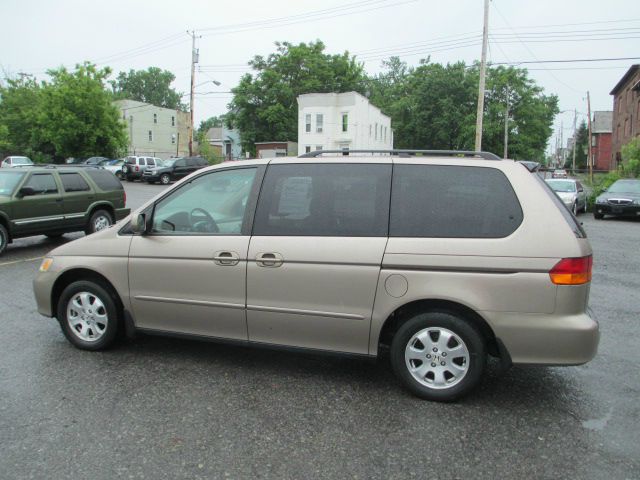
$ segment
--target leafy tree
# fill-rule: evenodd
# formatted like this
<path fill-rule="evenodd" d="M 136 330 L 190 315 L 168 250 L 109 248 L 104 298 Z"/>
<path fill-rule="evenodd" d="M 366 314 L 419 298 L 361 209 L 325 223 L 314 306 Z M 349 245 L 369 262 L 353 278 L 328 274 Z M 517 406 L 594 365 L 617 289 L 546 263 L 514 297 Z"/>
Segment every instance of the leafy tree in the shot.
<path fill-rule="evenodd" d="M 206 130 L 202 131 L 196 131 L 196 139 L 198 143 L 198 151 L 199 155 L 206 159 L 211 165 L 217 164 L 222 162 L 224 158 L 214 147 L 210 145 L 206 136 Z"/>
<path fill-rule="evenodd" d="M 576 138 L 574 148 L 575 148 L 576 168 L 581 169 L 587 168 L 588 148 L 588 129 L 586 121 L 583 120 L 580 124 L 576 132 Z M 573 163 L 573 148 L 567 161 Z"/>
<path fill-rule="evenodd" d="M 422 61 L 418 67 L 410 68 L 395 56 L 382 63 L 386 70 L 368 81 L 372 102 L 392 118 L 395 146 L 400 148 L 447 149 L 473 149 L 474 145 L 479 70 L 478 65 L 469 66 L 462 62 L 444 65 L 430 63 L 428 59 Z M 548 139 L 552 132 L 552 121 L 558 110 L 556 97 L 544 95 L 542 89 L 528 78 L 526 70 L 509 67 L 488 68 L 483 133 L 483 149 L 499 154 L 503 152 L 505 112 L 508 94 L 510 118 L 509 153 L 510 158 L 540 160 L 544 158 L 544 150 Z"/>
<path fill-rule="evenodd" d="M 24 76 L 17 79 L 6 79 L 6 85 L 0 88 L 0 136 L 1 148 L 9 153 L 22 154 L 34 157 L 34 153 L 40 149 L 36 139 L 36 131 L 37 120 L 41 106 L 41 86 L 32 77 Z"/>
<path fill-rule="evenodd" d="M 242 77 L 238 86 L 232 90 L 234 96 L 229 106 L 231 111 L 227 116 L 227 121 L 230 127 L 239 129 L 242 134 L 242 146 L 245 151 L 255 151 L 254 143 L 258 141 L 280 140 L 280 141 L 297 139 L 297 98 L 299 94 L 356 91 L 365 94 L 366 82 L 363 66 L 347 53 L 333 55 L 324 53 L 325 45 L 320 41 L 309 43 L 301 43 L 297 45 L 286 42 L 276 43 L 276 52 L 265 58 L 256 55 L 249 63 L 256 74 L 247 74 Z"/>
<path fill-rule="evenodd" d="M 112 96 L 104 87 L 105 80 L 111 72 L 108 68 L 97 70 L 94 64 L 86 63 L 76 66 L 74 73 L 63 68 L 48 71 L 51 81 L 41 86 L 41 101 L 35 126 L 36 131 L 33 135 L 38 150 L 52 155 L 58 160 L 70 157 L 107 156 L 112 157 L 118 156 L 127 146 L 127 137 L 125 125 L 121 122 L 119 111 L 112 103 Z"/>
<path fill-rule="evenodd" d="M 636 178 L 640 176 L 640 138 L 636 138 L 621 147 L 621 153 L 623 161 L 623 167 L 624 173 L 633 178 Z"/>
<path fill-rule="evenodd" d="M 120 72 L 115 81 L 110 82 L 116 99 L 129 99 L 152 104 L 153 105 L 166 108 L 186 111 L 186 106 L 181 103 L 183 96 L 170 87 L 171 83 L 175 80 L 175 75 L 169 71 L 161 69 L 157 67 L 150 67 L 146 70 L 142 70 L 134 71 L 132 68 L 128 73 Z"/>
<path fill-rule="evenodd" d="M 226 119 L 226 115 L 223 115 L 217 116 L 213 116 L 201 122 L 197 132 L 203 133 L 207 134 L 206 133 L 210 128 L 219 127 L 223 127 L 225 123 Z"/>

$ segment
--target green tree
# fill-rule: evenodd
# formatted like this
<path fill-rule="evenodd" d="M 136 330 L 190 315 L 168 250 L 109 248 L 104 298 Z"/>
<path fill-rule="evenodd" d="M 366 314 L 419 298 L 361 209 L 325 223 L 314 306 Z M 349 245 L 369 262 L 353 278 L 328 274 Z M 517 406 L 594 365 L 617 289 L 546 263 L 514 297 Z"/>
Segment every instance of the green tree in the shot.
<path fill-rule="evenodd" d="M 200 125 L 197 132 L 206 133 L 210 128 L 219 127 L 224 127 L 226 119 L 226 115 L 223 115 L 217 116 L 213 116 L 205 120 L 201 121 Z"/>
<path fill-rule="evenodd" d="M 580 124 L 576 132 L 576 139 L 574 147 L 575 148 L 576 168 L 579 169 L 587 169 L 588 147 L 588 129 L 586 121 L 583 120 Z M 573 163 L 573 148 L 567 161 Z"/>
<path fill-rule="evenodd" d="M 621 152 L 623 163 L 623 169 L 625 174 L 634 178 L 640 177 L 640 138 L 636 138 L 621 147 Z"/>
<path fill-rule="evenodd" d="M 132 69 L 128 72 L 120 72 L 115 80 L 110 82 L 116 99 L 129 99 L 152 104 L 153 105 L 166 108 L 186 111 L 186 106 L 182 104 L 181 100 L 184 96 L 174 90 L 170 85 L 175 79 L 175 75 L 169 71 L 161 69 L 157 67 L 150 67 L 146 70 L 140 70 L 136 71 Z"/>
<path fill-rule="evenodd" d="M 36 143 L 43 152 L 52 154 L 58 160 L 68 157 L 77 157 L 100 156 L 115 157 L 123 152 L 127 144 L 127 137 L 125 125 L 120 119 L 119 111 L 112 103 L 112 95 L 105 88 L 105 81 L 111 71 L 107 68 L 97 70 L 94 64 L 86 63 L 77 66 L 75 71 L 71 72 L 64 68 L 48 71 L 51 81 L 43 84 L 41 94 L 41 106 L 37 120 Z"/>
<path fill-rule="evenodd" d="M 276 52 L 265 58 L 257 56 L 248 63 L 256 73 L 243 75 L 238 86 L 232 90 L 234 96 L 229 105 L 230 112 L 227 116 L 227 121 L 230 127 L 241 130 L 242 146 L 245 151 L 255 151 L 254 142 L 259 141 L 277 140 L 281 141 L 297 139 L 297 98 L 299 94 L 356 91 L 364 94 L 366 89 L 366 79 L 362 65 L 347 53 L 333 55 L 324 53 L 325 45 L 320 41 L 309 43 L 301 43 L 297 45 L 286 42 L 276 43 Z"/>
<path fill-rule="evenodd" d="M 467 66 L 464 62 L 442 65 L 423 60 L 419 66 L 414 68 L 408 67 L 395 56 L 383 62 L 384 72 L 370 79 L 369 86 L 371 101 L 391 117 L 395 143 L 398 148 L 447 149 L 471 150 L 474 146 L 477 98 L 479 75 L 478 65 Z M 483 133 L 483 150 L 501 154 L 504 147 L 504 123 L 508 94 L 510 115 L 509 126 L 509 157 L 519 159 L 543 160 L 547 141 L 552 132 L 552 121 L 558 110 L 556 97 L 544 95 L 543 91 L 528 76 L 526 70 L 509 67 L 488 68 Z"/>
<path fill-rule="evenodd" d="M 41 87 L 32 77 L 24 76 L 17 79 L 6 79 L 6 85 L 0 88 L 0 136 L 3 144 L 0 148 L 9 153 L 28 155 L 32 157 L 40 149 L 36 139 L 37 128 L 36 130 L 37 121 L 42 102 Z"/>

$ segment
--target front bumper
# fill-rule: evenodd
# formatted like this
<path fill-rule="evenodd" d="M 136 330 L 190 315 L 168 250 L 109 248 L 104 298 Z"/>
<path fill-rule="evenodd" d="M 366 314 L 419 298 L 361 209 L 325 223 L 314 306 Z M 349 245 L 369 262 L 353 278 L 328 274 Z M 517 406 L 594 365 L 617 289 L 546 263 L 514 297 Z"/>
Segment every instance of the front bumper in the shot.
<path fill-rule="evenodd" d="M 501 312 L 484 312 L 497 338 L 501 340 L 509 353 L 514 364 L 573 365 L 583 364 L 589 361 L 596 355 L 599 342 L 599 325 L 588 313 L 566 315 L 520 314 Z"/>
<path fill-rule="evenodd" d="M 614 205 L 608 203 L 604 204 L 595 204 L 594 208 L 594 212 L 600 214 L 605 215 L 628 216 L 640 216 L 640 205 L 631 204 L 621 205 Z"/>
<path fill-rule="evenodd" d="M 159 181 L 160 175 L 161 174 L 156 174 L 156 175 L 148 173 L 146 173 L 142 175 L 142 180 L 147 181 Z"/>
<path fill-rule="evenodd" d="M 56 314 L 52 310 L 52 289 L 57 276 L 57 274 L 53 272 L 38 272 L 33 281 L 33 289 L 37 306 L 37 309 L 40 314 L 47 317 L 52 317 Z"/>

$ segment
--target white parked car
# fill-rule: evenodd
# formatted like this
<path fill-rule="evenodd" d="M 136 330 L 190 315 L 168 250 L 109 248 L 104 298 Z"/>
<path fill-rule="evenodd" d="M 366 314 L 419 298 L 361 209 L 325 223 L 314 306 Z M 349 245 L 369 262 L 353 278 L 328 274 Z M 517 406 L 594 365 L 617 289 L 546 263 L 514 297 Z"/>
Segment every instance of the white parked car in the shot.
<path fill-rule="evenodd" d="M 106 162 L 100 164 L 100 166 L 107 170 L 111 172 L 120 180 L 124 179 L 124 175 L 122 169 L 124 162 L 122 158 L 117 160 L 113 160 Z"/>
<path fill-rule="evenodd" d="M 4 159 L 0 165 L 0 167 L 7 168 L 22 166 L 29 166 L 34 165 L 34 162 L 29 158 L 25 156 L 9 156 Z"/>

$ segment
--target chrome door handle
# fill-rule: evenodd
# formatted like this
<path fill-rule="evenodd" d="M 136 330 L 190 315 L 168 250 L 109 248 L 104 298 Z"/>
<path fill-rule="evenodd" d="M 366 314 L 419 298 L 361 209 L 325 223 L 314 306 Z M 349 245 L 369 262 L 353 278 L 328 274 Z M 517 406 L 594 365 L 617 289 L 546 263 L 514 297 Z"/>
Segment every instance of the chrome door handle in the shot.
<path fill-rule="evenodd" d="M 215 252 L 213 259 L 215 264 L 222 266 L 234 266 L 238 264 L 240 259 L 239 254 L 235 253 L 237 252 L 226 251 Z"/>
<path fill-rule="evenodd" d="M 258 266 L 265 267 L 272 267 L 270 268 L 279 267 L 282 265 L 284 260 L 281 254 L 273 252 L 267 252 L 263 253 L 258 253 L 255 259 Z"/>

